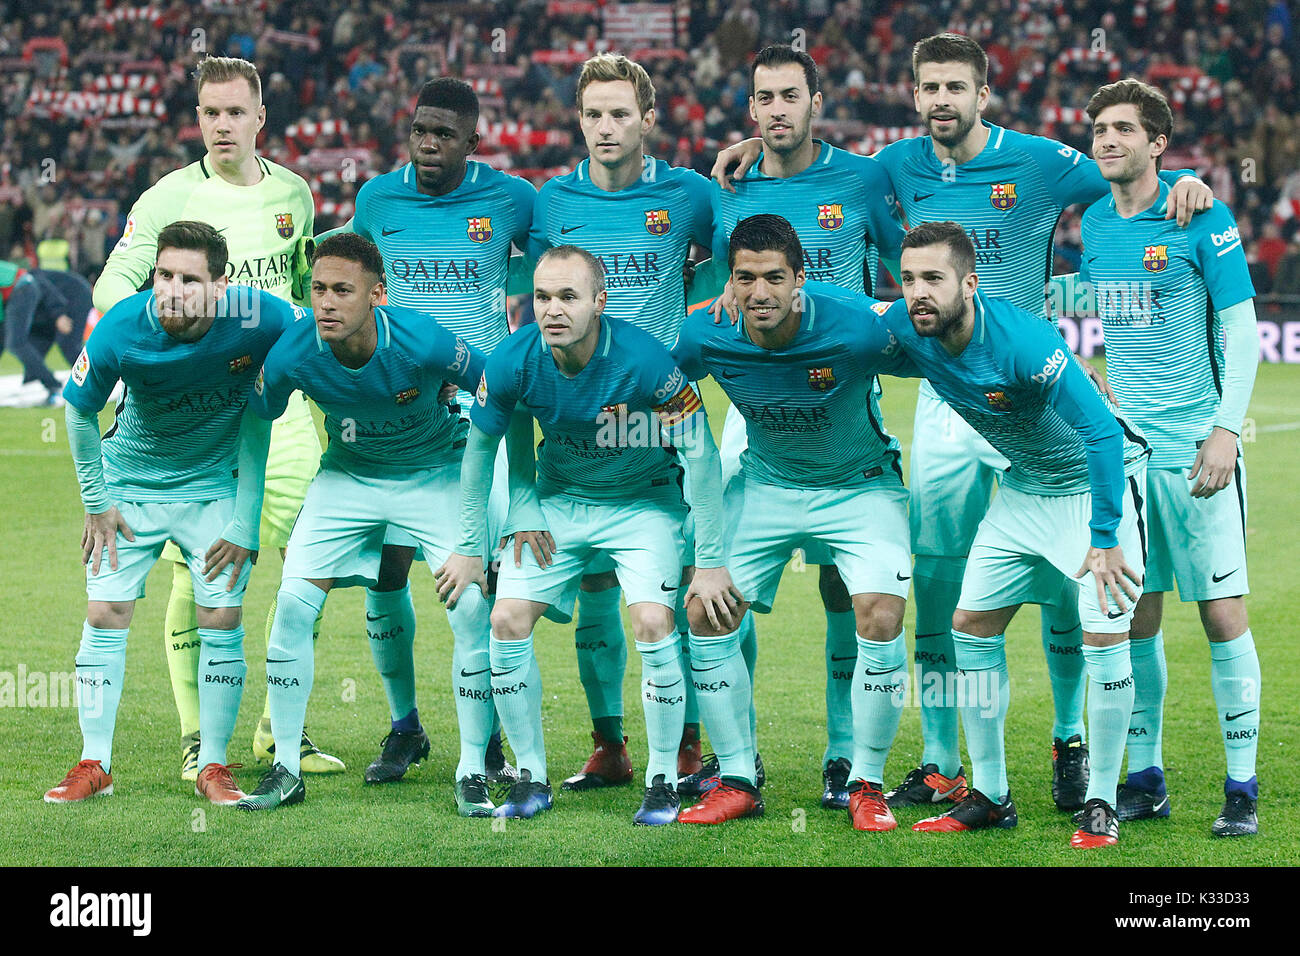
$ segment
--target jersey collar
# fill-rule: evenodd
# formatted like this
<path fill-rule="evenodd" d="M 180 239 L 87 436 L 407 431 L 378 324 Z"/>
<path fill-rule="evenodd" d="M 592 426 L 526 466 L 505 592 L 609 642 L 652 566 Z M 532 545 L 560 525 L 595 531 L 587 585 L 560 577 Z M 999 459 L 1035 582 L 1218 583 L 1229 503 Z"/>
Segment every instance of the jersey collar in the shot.
<path fill-rule="evenodd" d="M 414 166 L 410 161 L 401 168 L 401 178 L 403 183 L 409 190 L 422 198 L 437 201 L 443 201 L 459 197 L 463 189 L 467 192 L 476 185 L 483 164 L 474 161 L 466 160 L 466 172 L 460 184 L 454 189 L 448 193 L 440 196 L 430 196 L 419 192 L 415 177 Z"/>
<path fill-rule="evenodd" d="M 830 165 L 834 148 L 824 141 L 814 138 L 814 143 L 818 144 L 818 153 L 810 165 L 804 170 L 784 179 L 792 179 L 805 174 L 817 168 Z M 758 157 L 741 180 L 774 180 L 778 177 L 772 177 L 762 173 L 761 168 L 765 151 L 761 151 Z"/>
<path fill-rule="evenodd" d="M 969 166 L 992 152 L 999 151 L 1004 143 L 1006 129 L 980 119 L 981 124 L 988 128 L 989 135 L 983 150 L 962 165 Z M 944 164 L 940 161 L 935 150 L 932 136 L 924 136 L 928 146 L 928 157 L 935 166 L 942 168 Z"/>
<path fill-rule="evenodd" d="M 574 182 L 599 194 L 610 194 L 593 183 L 589 173 L 590 156 L 580 161 L 573 171 Z M 646 172 L 655 169 L 656 158 L 647 154 L 643 154 L 643 175 L 635 181 L 617 192 L 630 192 L 643 183 L 648 182 L 653 183 L 657 181 L 657 176 L 647 177 Z"/>
<path fill-rule="evenodd" d="M 1127 220 L 1121 220 L 1130 222 L 1143 219 L 1164 219 L 1167 213 L 1167 203 L 1172 186 L 1163 179 L 1158 177 L 1158 194 L 1155 202 L 1149 207 Z M 1122 219 L 1117 212 L 1113 190 L 1107 200 L 1107 212 L 1115 218 Z"/>
<path fill-rule="evenodd" d="M 154 330 L 165 335 L 169 334 L 162 326 L 157 311 L 155 298 L 151 291 L 145 305 L 145 316 Z M 216 320 L 225 318 L 230 315 L 231 305 L 231 295 L 235 294 L 233 285 L 228 284 L 226 290 L 216 304 L 216 314 L 214 318 L 214 325 Z"/>
<path fill-rule="evenodd" d="M 803 299 L 803 306 L 800 313 L 800 325 L 795 335 L 787 345 L 787 349 L 792 346 L 799 340 L 800 336 L 812 331 L 815 321 L 815 299 L 802 288 L 796 292 L 796 296 Z M 737 321 L 735 327 L 737 337 L 745 341 L 755 344 L 747 331 L 742 315 Z"/>

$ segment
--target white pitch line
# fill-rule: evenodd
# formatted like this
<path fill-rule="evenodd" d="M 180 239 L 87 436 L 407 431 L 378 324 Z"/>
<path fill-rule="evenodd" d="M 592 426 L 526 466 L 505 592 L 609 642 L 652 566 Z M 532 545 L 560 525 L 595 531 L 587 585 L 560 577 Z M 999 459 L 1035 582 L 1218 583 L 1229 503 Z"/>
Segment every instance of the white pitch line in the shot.
<path fill-rule="evenodd" d="M 1300 430 L 1300 421 L 1279 423 L 1262 426 L 1257 427 L 1256 432 L 1279 432 Z"/>
<path fill-rule="evenodd" d="M 66 450 L 21 449 L 6 449 L 0 448 L 0 456 L 25 457 L 66 457 L 68 453 Z"/>

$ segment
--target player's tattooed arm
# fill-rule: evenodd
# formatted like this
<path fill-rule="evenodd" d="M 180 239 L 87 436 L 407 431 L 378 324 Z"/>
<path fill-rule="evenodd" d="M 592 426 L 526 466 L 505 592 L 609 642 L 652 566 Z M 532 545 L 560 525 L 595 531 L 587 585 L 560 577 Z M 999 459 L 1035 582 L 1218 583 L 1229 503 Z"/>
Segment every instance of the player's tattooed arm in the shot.
<path fill-rule="evenodd" d="M 721 188 L 731 192 L 735 191 L 732 180 L 742 178 L 757 160 L 762 151 L 762 138 L 752 137 L 725 148 L 720 151 L 710 172 L 710 176 L 718 183 Z M 735 170 L 730 169 L 734 164 Z"/>

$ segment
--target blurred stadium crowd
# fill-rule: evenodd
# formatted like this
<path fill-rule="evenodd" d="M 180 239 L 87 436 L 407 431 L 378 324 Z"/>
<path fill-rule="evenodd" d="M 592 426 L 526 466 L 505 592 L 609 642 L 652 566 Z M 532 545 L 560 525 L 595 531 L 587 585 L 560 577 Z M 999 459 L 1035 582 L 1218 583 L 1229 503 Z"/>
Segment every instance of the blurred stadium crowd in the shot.
<path fill-rule="evenodd" d="M 317 232 L 346 220 L 361 182 L 406 161 L 406 132 L 413 95 L 427 78 L 449 74 L 473 83 L 483 104 L 481 159 L 539 182 L 570 168 L 585 155 L 573 103 L 579 64 L 594 52 L 614 48 L 645 64 L 657 87 L 658 126 L 650 145 L 655 154 L 707 174 L 719 146 L 753 132 L 747 109 L 749 57 L 768 42 L 802 43 L 822 68 L 825 103 L 817 136 L 866 154 L 894 139 L 919 133 L 912 104 L 910 50 L 915 39 L 947 29 L 974 36 L 989 52 L 993 100 L 986 118 L 1011 128 L 1046 134 L 1087 150 L 1090 136 L 1082 108 L 1095 86 L 1130 74 L 1158 84 L 1176 105 L 1177 127 L 1166 165 L 1195 167 L 1236 213 L 1259 292 L 1300 296 L 1300 0 L 694 0 L 638 5 L 578 0 L 499 2 L 412 0 L 284 0 L 127 3 L 108 0 L 6 0 L 0 36 L 0 258 L 96 278 L 136 196 L 165 173 L 202 155 L 191 70 L 205 53 L 246 57 L 262 70 L 267 120 L 259 149 L 308 178 L 317 200 Z M 1058 270 L 1074 271 L 1078 258 L 1076 213 L 1058 231 Z"/>

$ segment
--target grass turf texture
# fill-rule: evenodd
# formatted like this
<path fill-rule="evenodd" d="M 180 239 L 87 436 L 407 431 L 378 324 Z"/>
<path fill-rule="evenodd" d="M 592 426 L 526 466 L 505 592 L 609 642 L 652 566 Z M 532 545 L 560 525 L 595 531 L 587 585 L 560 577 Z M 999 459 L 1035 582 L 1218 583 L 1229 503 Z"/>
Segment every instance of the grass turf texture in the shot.
<path fill-rule="evenodd" d="M 625 694 L 628 736 L 638 779 L 629 787 L 580 794 L 560 793 L 559 780 L 577 771 L 590 750 L 588 717 L 574 659 L 572 629 L 542 622 L 536 642 L 545 687 L 544 720 L 556 807 L 534 821 L 467 820 L 456 816 L 451 786 L 458 740 L 450 692 L 450 635 L 426 565 L 414 565 L 411 580 L 419 621 L 416 649 L 421 717 L 434 745 L 428 762 L 399 784 L 365 788 L 361 776 L 388 727 L 387 707 L 362 631 L 362 591 L 333 593 L 327 605 L 307 726 L 316 742 L 348 763 L 345 775 L 307 778 L 307 803 L 261 816 L 210 806 L 179 780 L 179 733 L 160 639 L 171 572 L 155 567 L 133 621 L 114 755 L 114 795 L 82 805 L 48 806 L 41 799 L 80 755 L 76 708 L 0 706 L 0 865 L 87 864 L 84 835 L 94 830 L 95 865 L 404 864 L 613 865 L 1268 865 L 1300 863 L 1300 815 L 1287 781 L 1294 756 L 1300 676 L 1290 638 L 1295 619 L 1293 486 L 1300 450 L 1293 424 L 1300 415 L 1300 371 L 1290 366 L 1261 365 L 1250 413 L 1257 431 L 1246 446 L 1250 501 L 1251 621 L 1264 669 L 1265 714 L 1259 754 L 1262 835 L 1255 839 L 1214 840 L 1208 830 L 1222 803 L 1223 757 L 1209 683 L 1209 656 L 1194 606 L 1167 600 L 1165 630 L 1170 675 L 1164 747 L 1174 815 L 1168 820 L 1124 824 L 1118 848 L 1084 853 L 1066 846 L 1074 825 L 1049 800 L 1051 704 L 1035 608 L 1024 608 L 1007 634 L 1012 700 L 1007 726 L 1009 779 L 1021 816 L 1016 830 L 941 836 L 910 832 L 922 810 L 900 811 L 898 831 L 877 835 L 854 833 L 844 812 L 819 808 L 824 730 L 824 623 L 813 570 L 786 573 L 774 612 L 758 618 L 760 649 L 757 683 L 760 747 L 767 768 L 766 817 L 714 827 L 633 828 L 631 819 L 640 802 L 646 740 L 638 699 L 640 664 L 630 648 Z M 70 672 L 86 604 L 77 554 L 82 515 L 59 409 L 2 410 L 0 416 L 0 482 L 9 504 L 0 558 L 0 672 Z M 267 553 L 254 573 L 246 604 L 248 684 L 229 758 L 247 765 L 235 775 L 246 790 L 257 784 L 249 742 L 262 704 L 265 613 L 278 582 L 279 557 Z M 908 706 L 888 765 L 886 787 L 920 761 L 919 709 Z M 884 420 L 908 448 L 916 383 L 885 381 Z M 705 389 L 716 429 L 725 406 L 711 381 Z M 3 357 L 0 374 L 18 371 L 10 356 Z"/>

